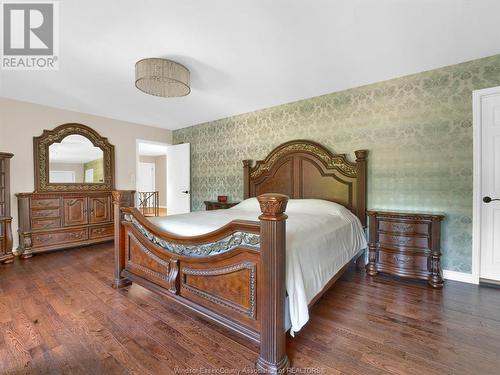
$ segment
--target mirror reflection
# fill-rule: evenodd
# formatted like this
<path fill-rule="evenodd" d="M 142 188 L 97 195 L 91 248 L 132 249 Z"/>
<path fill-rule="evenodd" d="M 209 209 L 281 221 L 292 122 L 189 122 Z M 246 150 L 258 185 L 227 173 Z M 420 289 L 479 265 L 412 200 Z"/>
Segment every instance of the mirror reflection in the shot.
<path fill-rule="evenodd" d="M 104 183 L 103 152 L 100 148 L 94 146 L 90 140 L 81 135 L 74 134 L 66 137 L 59 143 L 54 143 L 49 146 L 49 183 Z"/>

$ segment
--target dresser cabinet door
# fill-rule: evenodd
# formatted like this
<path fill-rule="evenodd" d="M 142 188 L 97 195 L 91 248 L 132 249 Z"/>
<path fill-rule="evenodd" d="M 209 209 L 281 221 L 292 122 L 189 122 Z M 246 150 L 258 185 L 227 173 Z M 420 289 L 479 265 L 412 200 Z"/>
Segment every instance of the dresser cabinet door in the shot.
<path fill-rule="evenodd" d="M 87 197 L 63 197 L 64 217 L 64 226 L 84 225 L 88 223 L 87 206 Z"/>
<path fill-rule="evenodd" d="M 89 197 L 90 213 L 90 224 L 102 223 L 111 221 L 111 196 L 104 196 L 102 197 Z"/>

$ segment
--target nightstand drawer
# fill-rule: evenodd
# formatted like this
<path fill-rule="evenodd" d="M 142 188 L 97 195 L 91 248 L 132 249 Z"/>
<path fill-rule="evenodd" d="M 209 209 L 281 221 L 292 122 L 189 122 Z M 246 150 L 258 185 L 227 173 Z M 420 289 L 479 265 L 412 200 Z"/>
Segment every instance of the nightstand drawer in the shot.
<path fill-rule="evenodd" d="M 379 230 L 386 232 L 408 235 L 412 235 L 417 234 L 425 235 L 429 233 L 429 223 L 409 223 L 399 222 L 380 220 L 378 224 L 379 224 Z"/>
<path fill-rule="evenodd" d="M 427 271 L 428 268 L 427 263 L 427 256 L 421 256 L 412 254 L 410 255 L 399 253 L 390 252 L 383 249 L 378 250 L 378 262 L 382 265 L 387 265 L 394 266 L 400 268 L 416 270 Z"/>
<path fill-rule="evenodd" d="M 413 247 L 423 249 L 429 249 L 429 241 L 428 237 L 408 236 L 386 233 L 379 233 L 379 242 L 382 244 L 397 246 Z"/>
<path fill-rule="evenodd" d="M 205 201 L 206 210 L 210 210 L 227 209 L 232 207 L 238 204 L 240 202 L 227 202 L 209 201 Z"/>

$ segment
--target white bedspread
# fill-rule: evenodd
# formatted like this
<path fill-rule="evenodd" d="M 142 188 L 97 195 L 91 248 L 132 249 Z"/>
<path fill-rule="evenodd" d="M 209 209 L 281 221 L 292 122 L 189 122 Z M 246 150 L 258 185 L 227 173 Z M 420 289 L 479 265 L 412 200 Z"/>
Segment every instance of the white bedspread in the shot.
<path fill-rule="evenodd" d="M 286 223 L 287 266 L 286 275 L 286 286 L 288 297 L 288 307 L 291 326 L 290 330 L 291 334 L 300 330 L 309 319 L 308 304 L 323 288 L 334 275 L 360 250 L 366 248 L 367 244 L 362 226 L 358 218 L 343 206 L 328 201 L 309 199 L 302 200 L 289 200 L 286 212 L 288 219 Z M 203 234 L 214 230 L 236 219 L 258 221 L 258 217 L 261 213 L 256 198 L 251 198 L 227 210 L 219 210 L 207 211 L 164 217 L 157 217 L 149 218 L 154 224 L 165 230 L 179 235 L 190 236 Z"/>

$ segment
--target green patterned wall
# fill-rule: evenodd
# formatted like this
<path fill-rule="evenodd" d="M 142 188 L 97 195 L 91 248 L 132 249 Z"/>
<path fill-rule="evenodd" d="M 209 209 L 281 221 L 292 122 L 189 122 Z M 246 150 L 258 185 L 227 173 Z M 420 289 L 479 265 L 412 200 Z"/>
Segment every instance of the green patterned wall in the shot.
<path fill-rule="evenodd" d="M 194 210 L 203 210 L 203 201 L 225 193 L 233 200 L 241 200 L 243 195 L 241 159 L 262 159 L 276 146 L 289 140 L 301 138 L 317 141 L 337 153 L 348 153 L 353 160 L 353 150 L 369 149 L 368 208 L 427 210 L 444 212 L 447 216 L 443 226 L 443 267 L 450 270 L 471 272 L 472 188 L 472 90 L 500 85 L 500 55 L 486 58 L 318 97 L 308 99 L 174 131 L 174 143 L 189 142 L 192 146 L 192 197 Z"/>
<path fill-rule="evenodd" d="M 104 175 L 103 158 L 101 158 L 89 162 L 84 164 L 84 171 L 85 173 L 88 169 L 92 169 L 94 170 L 93 175 L 93 182 L 96 183 L 100 183 L 104 182 Z"/>

